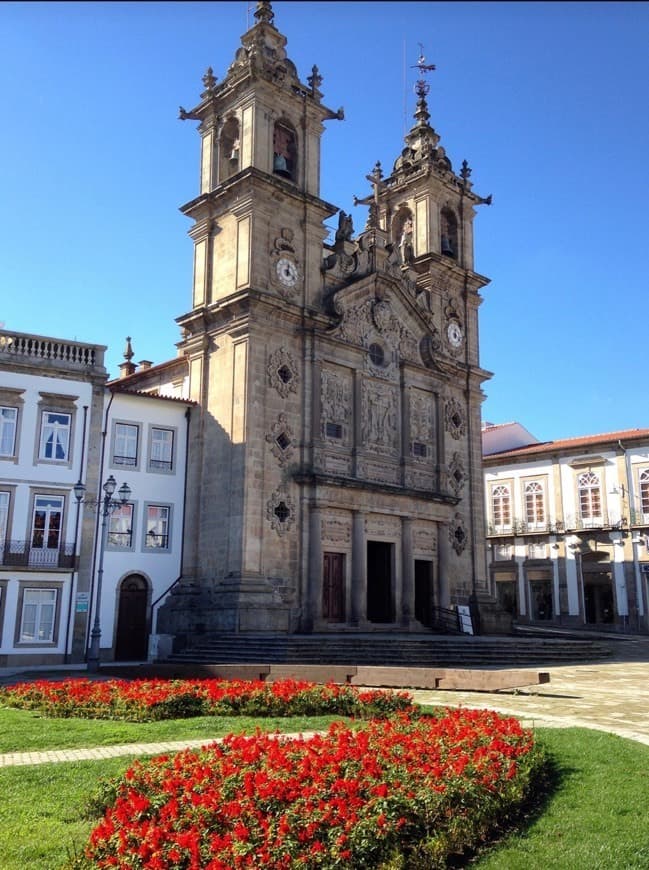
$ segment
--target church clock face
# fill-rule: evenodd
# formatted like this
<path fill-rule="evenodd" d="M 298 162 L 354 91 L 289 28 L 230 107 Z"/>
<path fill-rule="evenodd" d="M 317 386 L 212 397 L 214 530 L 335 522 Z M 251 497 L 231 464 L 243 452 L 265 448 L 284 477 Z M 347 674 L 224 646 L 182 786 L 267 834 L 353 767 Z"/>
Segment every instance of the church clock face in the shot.
<path fill-rule="evenodd" d="M 299 275 L 298 268 L 294 261 L 286 257 L 282 257 L 277 261 L 276 270 L 279 281 L 286 287 L 294 287 L 297 282 Z"/>
<path fill-rule="evenodd" d="M 447 329 L 447 334 L 449 342 L 452 347 L 457 349 L 461 346 L 464 337 L 461 325 L 458 321 L 453 319 L 449 321 Z"/>

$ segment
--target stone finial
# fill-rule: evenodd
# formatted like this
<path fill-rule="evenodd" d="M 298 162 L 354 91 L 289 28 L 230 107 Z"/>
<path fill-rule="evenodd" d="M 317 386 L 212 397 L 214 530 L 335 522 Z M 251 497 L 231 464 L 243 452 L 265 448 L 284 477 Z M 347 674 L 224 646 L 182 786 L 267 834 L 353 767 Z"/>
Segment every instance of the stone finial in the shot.
<path fill-rule="evenodd" d="M 312 74 L 307 78 L 307 82 L 314 93 L 318 88 L 319 88 L 323 81 L 323 77 L 320 75 L 318 67 L 315 64 L 312 68 Z"/>
<path fill-rule="evenodd" d="M 202 78 L 202 80 L 205 90 L 201 97 L 205 98 L 212 95 L 216 87 L 217 80 L 213 73 L 212 67 L 211 66 L 207 68 L 205 75 Z"/>
<path fill-rule="evenodd" d="M 257 4 L 257 8 L 254 14 L 254 18 L 259 22 L 263 22 L 273 26 L 274 14 L 271 4 L 268 0 L 260 0 Z"/>
<path fill-rule="evenodd" d="M 129 335 L 126 339 L 125 349 L 123 355 L 125 362 L 119 365 L 120 374 L 120 378 L 124 378 L 130 376 L 135 372 L 136 368 L 135 364 L 132 363 L 132 359 L 134 355 L 131 342 L 131 338 Z"/>

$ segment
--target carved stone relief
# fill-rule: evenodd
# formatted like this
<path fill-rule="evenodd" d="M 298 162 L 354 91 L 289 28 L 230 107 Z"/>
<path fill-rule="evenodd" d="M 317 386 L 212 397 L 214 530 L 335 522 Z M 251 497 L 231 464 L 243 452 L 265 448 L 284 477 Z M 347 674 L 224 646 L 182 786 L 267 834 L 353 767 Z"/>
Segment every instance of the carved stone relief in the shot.
<path fill-rule="evenodd" d="M 457 555 L 460 555 L 466 548 L 468 541 L 468 533 L 462 516 L 457 512 L 449 527 L 449 539 Z"/>
<path fill-rule="evenodd" d="M 380 483 L 395 484 L 399 483 L 399 469 L 391 465 L 384 462 L 382 463 L 364 459 L 358 459 L 356 468 L 358 477 L 363 479 Z"/>
<path fill-rule="evenodd" d="M 448 467 L 448 484 L 453 493 L 459 497 L 464 487 L 466 479 L 466 473 L 464 464 L 458 453 L 454 452 Z"/>
<path fill-rule="evenodd" d="M 269 357 L 267 370 L 270 386 L 277 390 L 277 391 L 282 398 L 286 398 L 291 392 L 297 392 L 299 381 L 299 376 L 298 367 L 292 355 L 289 351 L 282 347 L 274 351 Z"/>
<path fill-rule="evenodd" d="M 322 437 L 333 444 L 337 444 L 348 441 L 352 420 L 352 386 L 351 377 L 345 377 L 330 370 L 324 369 L 321 372 L 321 427 Z"/>
<path fill-rule="evenodd" d="M 280 413 L 277 421 L 266 435 L 266 440 L 271 446 L 271 451 L 278 461 L 283 468 L 290 460 L 294 452 L 294 448 L 293 434 L 286 417 L 285 413 Z"/>
<path fill-rule="evenodd" d="M 270 522 L 271 527 L 281 536 L 288 532 L 295 521 L 295 506 L 293 501 L 286 491 L 282 489 L 275 490 L 267 503 L 267 518 Z"/>
<path fill-rule="evenodd" d="M 381 514 L 370 514 L 365 519 L 365 526 L 366 534 L 387 537 L 399 537 L 401 533 L 401 523 L 398 517 Z"/>
<path fill-rule="evenodd" d="M 348 513 L 338 512 L 333 512 L 323 516 L 322 523 L 322 532 L 321 532 L 323 543 L 339 545 L 348 545 L 351 541 L 351 518 Z"/>
<path fill-rule="evenodd" d="M 437 531 L 435 526 L 426 524 L 421 526 L 413 525 L 412 537 L 414 550 L 420 553 L 435 554 L 437 550 Z"/>
<path fill-rule="evenodd" d="M 385 455 L 394 455 L 398 449 L 398 397 L 395 388 L 386 384 L 363 381 L 361 393 L 362 419 L 361 436 L 363 444 L 370 448 L 373 452 Z"/>
<path fill-rule="evenodd" d="M 434 486 L 434 477 L 432 473 L 410 468 L 406 470 L 405 481 L 406 486 L 412 489 L 431 491 Z"/>
<path fill-rule="evenodd" d="M 410 392 L 409 413 L 409 421 L 411 452 L 414 459 L 430 462 L 433 456 L 434 432 L 433 397 L 431 393 L 413 388 Z M 415 445 L 422 445 L 416 450 Z"/>
<path fill-rule="evenodd" d="M 454 398 L 450 398 L 446 403 L 445 410 L 445 421 L 446 429 L 455 440 L 458 440 L 466 434 L 466 418 L 464 410 L 458 401 Z"/>

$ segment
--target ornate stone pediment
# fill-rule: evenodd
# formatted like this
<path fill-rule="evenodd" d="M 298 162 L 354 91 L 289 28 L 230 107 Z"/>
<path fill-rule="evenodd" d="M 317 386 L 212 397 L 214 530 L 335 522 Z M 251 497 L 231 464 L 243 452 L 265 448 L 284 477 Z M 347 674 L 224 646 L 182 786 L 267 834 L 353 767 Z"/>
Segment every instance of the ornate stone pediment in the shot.
<path fill-rule="evenodd" d="M 350 344 L 368 349 L 377 343 L 384 349 L 385 359 L 383 363 L 374 361 L 375 375 L 386 376 L 391 365 L 397 366 L 403 361 L 430 367 L 431 348 L 440 348 L 439 333 L 432 321 L 431 315 L 419 310 L 414 301 L 405 302 L 396 291 L 385 289 L 380 296 L 375 294 L 374 288 L 366 285 L 362 288 L 346 287 L 336 293 L 333 299 L 333 307 L 340 321 L 329 334 Z"/>

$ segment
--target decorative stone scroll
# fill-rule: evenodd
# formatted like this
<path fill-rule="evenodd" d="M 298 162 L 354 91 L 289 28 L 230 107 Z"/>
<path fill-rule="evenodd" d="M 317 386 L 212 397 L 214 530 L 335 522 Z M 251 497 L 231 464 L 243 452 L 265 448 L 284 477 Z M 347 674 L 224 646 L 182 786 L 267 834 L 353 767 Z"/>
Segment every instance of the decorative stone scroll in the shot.
<path fill-rule="evenodd" d="M 293 501 L 286 491 L 282 489 L 275 490 L 267 503 L 267 518 L 270 522 L 271 528 L 275 530 L 280 537 L 289 531 L 295 520 L 295 506 Z"/>
<path fill-rule="evenodd" d="M 464 410 L 459 402 L 455 398 L 451 398 L 446 402 L 445 411 L 445 421 L 446 429 L 455 440 L 458 440 L 466 434 L 466 418 Z"/>
<path fill-rule="evenodd" d="M 465 550 L 468 542 L 468 533 L 462 516 L 457 512 L 449 527 L 449 539 L 454 549 L 458 556 Z"/>
<path fill-rule="evenodd" d="M 281 397 L 285 398 L 292 392 L 296 393 L 299 385 L 299 374 L 298 367 L 292 355 L 289 351 L 282 347 L 274 351 L 270 354 L 267 368 L 267 372 L 270 386 L 277 390 Z"/>
<path fill-rule="evenodd" d="M 284 467 L 290 460 L 295 450 L 292 430 L 288 424 L 285 413 L 280 413 L 277 421 L 266 435 L 266 440 L 271 446 L 271 451 L 278 461 L 281 467 Z"/>

